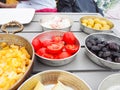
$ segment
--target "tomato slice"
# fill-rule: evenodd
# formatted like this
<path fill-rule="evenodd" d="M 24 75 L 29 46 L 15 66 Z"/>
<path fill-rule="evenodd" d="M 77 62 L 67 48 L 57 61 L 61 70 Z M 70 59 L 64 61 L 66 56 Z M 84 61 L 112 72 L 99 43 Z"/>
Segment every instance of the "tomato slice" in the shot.
<path fill-rule="evenodd" d="M 67 52 L 73 54 L 77 52 L 79 48 L 79 46 L 74 44 L 68 44 L 64 46 L 66 47 L 65 48 Z"/>
<path fill-rule="evenodd" d="M 55 58 L 54 57 L 53 55 L 46 52 L 46 48 L 42 47 L 44 48 L 40 48 L 36 53 L 40 56 L 51 59 Z"/>
<path fill-rule="evenodd" d="M 35 51 L 40 50 L 38 49 L 42 47 L 42 44 L 40 40 L 38 39 L 40 38 L 35 38 L 34 40 L 33 38 L 32 44 L 35 50 Z"/>
<path fill-rule="evenodd" d="M 52 44 L 48 46 L 47 47 L 47 52 L 52 54 L 56 54 L 62 52 L 63 45 L 61 44 L 59 44 L 55 43 L 57 44 Z"/>
<path fill-rule="evenodd" d="M 42 47 L 44 48 L 40 48 L 40 49 L 36 51 L 37 54 L 41 56 L 46 53 L 46 48 Z"/>
<path fill-rule="evenodd" d="M 65 43 L 70 44 L 75 44 L 76 42 L 76 38 L 72 32 L 65 32 L 63 36 L 63 41 L 65 41 Z"/>
<path fill-rule="evenodd" d="M 65 42 L 64 41 L 60 41 L 56 44 L 60 44 L 65 45 Z"/>
<path fill-rule="evenodd" d="M 59 42 L 63 40 L 63 37 L 61 36 L 53 36 L 52 39 L 53 42 Z"/>
<path fill-rule="evenodd" d="M 44 47 L 46 47 L 52 44 L 53 43 L 51 39 L 49 39 L 42 41 L 43 48 Z"/>
<path fill-rule="evenodd" d="M 67 52 L 61 52 L 58 56 L 59 60 L 60 59 L 66 58 L 71 56 L 71 54 Z"/>
<path fill-rule="evenodd" d="M 42 54 L 43 57 L 51 59 L 54 59 L 54 56 L 52 54 L 46 53 L 43 55 Z"/>

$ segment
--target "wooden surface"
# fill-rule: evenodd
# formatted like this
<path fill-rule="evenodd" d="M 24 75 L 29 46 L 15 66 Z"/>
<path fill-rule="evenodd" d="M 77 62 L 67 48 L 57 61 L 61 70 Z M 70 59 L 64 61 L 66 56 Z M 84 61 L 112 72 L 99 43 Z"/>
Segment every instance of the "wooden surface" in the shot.
<path fill-rule="evenodd" d="M 118 73 L 120 71 L 111 70 L 101 67 L 92 62 L 85 54 L 84 42 L 85 38 L 88 35 L 86 34 L 80 30 L 80 26 L 79 21 L 80 17 L 84 16 L 85 15 L 100 15 L 95 13 L 90 14 L 86 13 L 55 13 L 57 14 L 64 15 L 62 16 L 66 15 L 72 19 L 73 21 L 73 25 L 71 29 L 71 30 L 76 36 L 79 40 L 81 44 L 81 48 L 80 51 L 77 56 L 76 60 L 75 60 L 68 64 L 63 66 L 57 67 L 53 67 L 45 65 L 41 63 L 37 60 L 35 60 L 35 61 L 32 74 L 33 76 L 36 73 L 46 70 L 56 69 L 65 70 L 73 73 L 78 76 L 82 79 L 85 80 L 92 89 L 93 90 L 97 90 L 98 87 L 100 83 L 103 79 L 109 75 L 114 73 Z M 30 41 L 31 42 L 33 38 L 34 37 L 38 34 L 42 32 L 42 30 L 39 23 L 40 19 L 48 15 L 53 15 L 53 13 L 36 13 L 32 21 L 30 21 L 32 22 L 23 26 L 25 27 L 24 30 L 22 32 L 15 34 L 18 35 L 22 36 L 24 37 Z M 115 27 L 117 27 L 117 20 L 111 20 L 115 23 Z M 2 33 L 1 30 L 0 33 Z"/>

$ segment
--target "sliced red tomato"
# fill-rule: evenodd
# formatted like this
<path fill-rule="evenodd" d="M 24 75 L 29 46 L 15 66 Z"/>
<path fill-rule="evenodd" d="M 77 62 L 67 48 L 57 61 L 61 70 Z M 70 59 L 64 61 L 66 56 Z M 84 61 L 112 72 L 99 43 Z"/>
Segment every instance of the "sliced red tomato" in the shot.
<path fill-rule="evenodd" d="M 73 54 L 77 52 L 79 48 L 79 46 L 74 44 L 68 44 L 64 46 L 66 47 L 65 48 L 67 52 Z"/>
<path fill-rule="evenodd" d="M 72 32 L 65 32 L 63 36 L 63 41 L 65 41 L 65 43 L 70 44 L 75 44 L 76 42 L 76 38 Z"/>
<path fill-rule="evenodd" d="M 51 39 L 46 40 L 42 41 L 43 48 L 44 47 L 46 47 L 52 44 L 53 43 Z"/>
<path fill-rule="evenodd" d="M 40 49 L 36 51 L 37 54 L 41 56 L 46 53 L 46 48 L 42 47 L 44 48 L 40 48 Z"/>
<path fill-rule="evenodd" d="M 42 47 L 42 44 L 40 40 L 38 39 L 40 38 L 35 38 L 34 40 L 33 38 L 32 44 L 35 50 L 35 51 L 40 50 L 38 49 Z"/>
<path fill-rule="evenodd" d="M 52 54 L 46 53 L 43 55 L 42 54 L 43 57 L 51 59 L 54 59 L 54 56 Z"/>
<path fill-rule="evenodd" d="M 65 44 L 65 42 L 63 41 L 59 41 L 58 44 L 66 45 Z"/>
<path fill-rule="evenodd" d="M 66 58 L 71 56 L 71 54 L 67 52 L 61 52 L 58 56 L 59 60 L 60 59 Z"/>
<path fill-rule="evenodd" d="M 42 47 L 44 48 L 40 48 L 36 53 L 40 56 L 51 59 L 55 58 L 54 57 L 53 55 L 46 52 L 46 48 Z"/>
<path fill-rule="evenodd" d="M 61 44 L 52 44 L 48 46 L 47 47 L 47 52 L 53 54 L 57 54 L 61 52 L 62 52 L 63 45 Z"/>
<path fill-rule="evenodd" d="M 51 44 L 59 44 L 64 46 L 65 44 L 65 42 L 64 41 L 60 41 L 58 42 L 54 42 Z"/>
<path fill-rule="evenodd" d="M 54 59 L 59 59 L 58 56 L 58 54 L 54 54 Z"/>
<path fill-rule="evenodd" d="M 61 36 L 53 36 L 52 39 L 53 42 L 59 42 L 63 40 L 63 37 Z"/>

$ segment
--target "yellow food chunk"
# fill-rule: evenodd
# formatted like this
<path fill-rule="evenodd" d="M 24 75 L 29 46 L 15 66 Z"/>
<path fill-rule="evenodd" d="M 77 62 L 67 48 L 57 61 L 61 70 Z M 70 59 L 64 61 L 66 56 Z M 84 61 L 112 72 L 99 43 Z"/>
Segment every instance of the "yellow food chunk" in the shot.
<path fill-rule="evenodd" d="M 66 86 L 62 83 L 59 81 L 58 82 L 52 89 L 53 90 L 68 90 Z"/>
<path fill-rule="evenodd" d="M 2 47 L 2 48 L 8 45 L 6 44 L 8 43 L 3 42 L 1 44 L 0 42 L 0 47 Z"/>
<path fill-rule="evenodd" d="M 94 20 L 92 19 L 88 19 L 88 24 L 92 26 L 91 27 L 94 25 Z"/>
<path fill-rule="evenodd" d="M 35 87 L 34 90 L 45 90 L 45 86 L 39 81 Z"/>
<path fill-rule="evenodd" d="M 105 30 L 109 30 L 110 28 L 110 26 L 109 25 L 105 25 L 100 29 Z"/>
<path fill-rule="evenodd" d="M 95 24 L 93 28 L 97 30 L 100 30 L 102 26 L 100 25 L 102 24 L 97 24 L 99 23 Z"/>
<path fill-rule="evenodd" d="M 100 22 L 103 26 L 108 24 L 107 23 L 105 20 L 101 20 Z"/>
<path fill-rule="evenodd" d="M 88 28 L 92 28 L 92 26 L 91 25 L 87 25 Z"/>
<path fill-rule="evenodd" d="M 87 26 L 87 23 L 82 23 L 82 25 Z"/>
<path fill-rule="evenodd" d="M 86 19 L 84 19 L 80 22 L 85 23 L 87 24 L 88 22 L 88 20 Z"/>
<path fill-rule="evenodd" d="M 94 21 L 94 23 L 100 23 L 100 19 L 99 18 L 95 18 Z"/>

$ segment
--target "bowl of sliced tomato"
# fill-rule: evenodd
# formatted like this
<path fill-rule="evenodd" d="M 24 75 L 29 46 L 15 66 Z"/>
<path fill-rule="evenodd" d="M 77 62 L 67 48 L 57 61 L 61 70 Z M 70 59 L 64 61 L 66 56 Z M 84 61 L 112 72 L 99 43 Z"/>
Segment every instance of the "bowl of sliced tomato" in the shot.
<path fill-rule="evenodd" d="M 52 30 L 48 31 L 45 31 L 39 34 L 33 38 L 32 43 L 32 44 L 34 48 L 37 59 L 41 62 L 47 65 L 54 66 L 59 66 L 67 64 L 74 60 L 75 60 L 76 56 L 80 49 L 80 43 L 76 36 L 75 36 L 73 32 L 68 31 L 68 32 L 56 30 Z"/>

